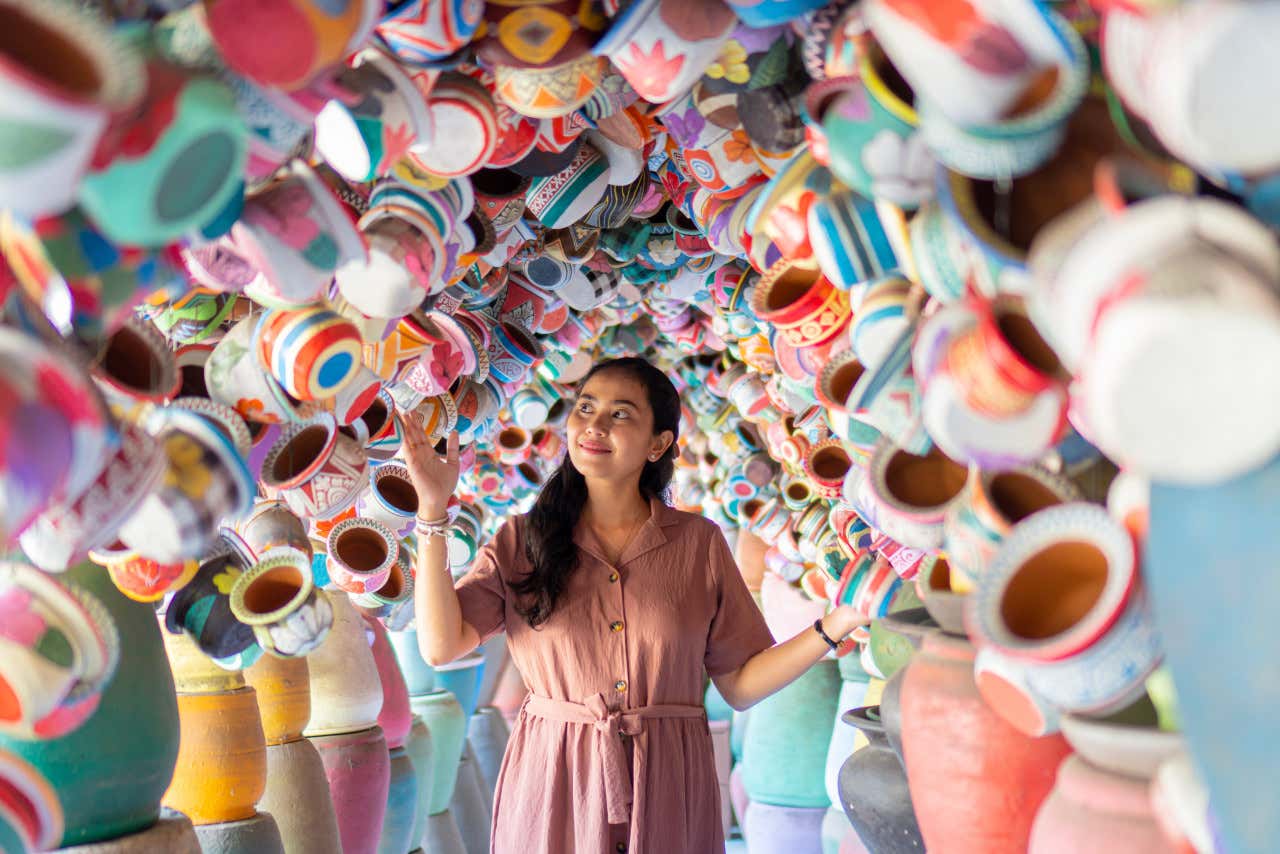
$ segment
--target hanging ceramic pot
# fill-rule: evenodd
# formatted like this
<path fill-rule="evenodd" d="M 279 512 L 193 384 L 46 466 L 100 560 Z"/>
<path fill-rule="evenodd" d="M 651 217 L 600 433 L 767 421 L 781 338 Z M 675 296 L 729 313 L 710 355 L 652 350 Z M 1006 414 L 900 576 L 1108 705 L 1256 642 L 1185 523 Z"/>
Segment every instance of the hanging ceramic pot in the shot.
<path fill-rule="evenodd" d="M 306 656 L 323 642 L 332 624 L 333 613 L 325 592 L 315 589 L 311 576 L 310 559 L 302 551 L 288 551 L 258 561 L 237 579 L 231 591 L 230 604 L 232 612 L 239 621 L 253 628 L 255 637 L 264 651 L 282 658 Z"/>
<path fill-rule="evenodd" d="M 125 416 L 147 406 L 160 406 L 178 394 L 181 382 L 173 355 L 161 333 L 148 321 L 135 317 L 109 337 L 97 354 L 91 366 L 92 376 L 113 410 Z"/>
<path fill-rule="evenodd" d="M 399 620 L 409 619 L 413 611 L 415 580 L 413 565 L 413 554 L 403 542 L 399 541 L 397 555 L 385 582 L 379 587 L 362 593 L 348 593 L 353 604 L 364 610 L 368 616 L 388 620 L 388 628 L 394 625 L 389 620 L 392 614 L 397 614 Z"/>
<path fill-rule="evenodd" d="M 259 652 L 252 628 L 237 620 L 230 608 L 230 594 L 237 580 L 254 562 L 252 554 L 235 533 L 224 528 L 212 553 L 205 556 L 194 578 L 169 600 L 164 616 L 166 629 L 172 634 L 187 633 L 205 654 L 217 660 L 227 660 L 251 650 Z"/>
<path fill-rule="evenodd" d="M 369 519 L 354 517 L 334 526 L 327 538 L 327 566 L 331 584 L 348 593 L 362 594 L 380 590 L 387 582 L 399 555 L 395 534 L 382 523 Z"/>
<path fill-rule="evenodd" d="M 334 417 L 327 413 L 321 413 L 285 428 L 263 462 L 262 480 L 265 486 L 278 491 L 279 496 L 300 518 L 328 520 L 351 506 L 364 484 L 367 460 L 362 442 L 340 431 Z"/>
<path fill-rule="evenodd" d="M 418 509 L 418 497 L 409 475 L 408 469 L 401 465 L 379 465 L 370 471 L 369 491 L 362 495 L 357 504 L 357 511 L 361 516 L 381 522 L 401 536 L 407 535 L 414 523 Z"/>
<path fill-rule="evenodd" d="M 249 513 L 238 522 L 236 529 L 254 555 L 259 558 L 266 558 L 274 549 L 292 549 L 302 553 L 310 560 L 312 550 L 306 527 L 302 520 L 281 501 L 273 499 L 258 500 Z"/>
<path fill-rule="evenodd" d="M 296 310 L 272 310 L 263 315 L 254 333 L 256 352 L 264 365 L 268 366 L 273 377 L 289 395 L 298 400 L 307 401 L 333 398 L 355 379 L 361 364 L 362 339 L 354 324 L 322 305 Z"/>

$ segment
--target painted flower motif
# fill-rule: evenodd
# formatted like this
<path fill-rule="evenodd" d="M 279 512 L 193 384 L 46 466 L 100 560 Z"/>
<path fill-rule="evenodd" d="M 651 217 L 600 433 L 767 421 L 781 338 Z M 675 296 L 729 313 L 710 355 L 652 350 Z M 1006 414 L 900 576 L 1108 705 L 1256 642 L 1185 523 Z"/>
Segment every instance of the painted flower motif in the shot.
<path fill-rule="evenodd" d="M 242 573 L 240 570 L 231 567 L 227 567 L 215 575 L 212 580 L 212 584 L 221 594 L 229 596 L 232 589 Z"/>
<path fill-rule="evenodd" d="M 732 131 L 729 138 L 724 145 L 725 155 L 731 162 L 749 162 L 755 160 L 755 154 L 749 137 L 744 129 L 738 128 Z"/>
<path fill-rule="evenodd" d="M 928 150 L 921 134 L 914 133 L 904 138 L 889 130 L 882 130 L 863 148 L 862 165 L 871 178 L 873 196 L 899 205 L 915 207 L 932 197 L 935 163 L 932 155 Z"/>
<path fill-rule="evenodd" d="M 384 123 L 382 144 L 383 154 L 381 171 L 386 171 L 408 153 L 409 148 L 415 144 L 417 139 L 412 127 L 407 123 L 394 126 Z"/>
<path fill-rule="evenodd" d="M 333 622 L 333 612 L 328 599 L 318 591 L 314 598 L 305 602 L 295 611 L 279 622 L 268 626 L 267 631 L 276 653 L 283 656 L 305 656 L 320 646 L 327 636 Z"/>
<path fill-rule="evenodd" d="M 741 85 L 750 81 L 751 70 L 747 62 L 748 55 L 745 49 L 737 40 L 731 39 L 725 45 L 717 59 L 705 71 L 706 76 L 715 79 L 723 79 L 728 82 Z"/>
<path fill-rule="evenodd" d="M 693 147 L 706 125 L 706 120 L 696 108 L 692 108 L 681 114 L 672 114 L 664 117 L 664 123 L 671 136 L 680 147 L 685 148 Z"/>
<path fill-rule="evenodd" d="M 188 437 L 179 435 L 170 437 L 166 442 L 166 450 L 170 464 L 166 472 L 165 481 L 166 486 L 176 488 L 189 498 L 197 501 L 207 492 L 212 482 L 212 473 L 203 463 L 204 449 Z"/>
<path fill-rule="evenodd" d="M 634 43 L 629 45 L 629 55 L 621 60 L 620 70 L 625 69 L 629 81 L 641 97 L 654 102 L 665 100 L 669 89 L 683 68 L 685 61 L 685 56 L 666 57 L 666 45 L 660 41 L 655 43 L 651 51 L 647 53 Z"/>
<path fill-rule="evenodd" d="M 0 594 L 0 636 L 26 647 L 34 647 L 45 630 L 45 622 L 40 615 L 30 610 L 33 598 L 29 591 L 19 587 L 13 587 Z"/>
<path fill-rule="evenodd" d="M 261 421 L 267 421 L 263 416 L 265 409 L 263 402 L 257 399 L 252 399 L 240 398 L 235 405 L 235 408 L 238 413 L 248 420 Z"/>

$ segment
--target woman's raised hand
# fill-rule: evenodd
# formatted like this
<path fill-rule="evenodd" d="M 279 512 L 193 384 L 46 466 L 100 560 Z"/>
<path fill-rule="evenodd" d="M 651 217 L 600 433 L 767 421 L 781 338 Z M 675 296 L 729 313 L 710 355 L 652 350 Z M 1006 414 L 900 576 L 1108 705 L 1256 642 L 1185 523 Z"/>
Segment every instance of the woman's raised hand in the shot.
<path fill-rule="evenodd" d="M 406 415 L 396 415 L 400 422 L 405 463 L 419 499 L 419 517 L 426 519 L 437 519 L 445 514 L 449 500 L 455 491 L 460 472 L 459 457 L 459 434 L 455 431 L 448 434 L 445 457 L 439 455 L 427 435 L 421 414 L 412 411 Z"/>

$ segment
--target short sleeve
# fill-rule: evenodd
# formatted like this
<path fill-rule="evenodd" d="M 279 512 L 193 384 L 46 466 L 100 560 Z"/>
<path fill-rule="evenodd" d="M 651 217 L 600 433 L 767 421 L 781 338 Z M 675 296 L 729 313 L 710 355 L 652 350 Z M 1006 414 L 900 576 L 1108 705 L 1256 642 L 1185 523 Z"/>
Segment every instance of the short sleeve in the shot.
<path fill-rule="evenodd" d="M 500 570 L 512 567 L 517 557 L 518 535 L 516 522 L 509 518 L 491 540 L 479 549 L 470 569 L 454 586 L 459 599 L 462 619 L 476 630 L 482 643 L 505 629 L 507 589 Z"/>
<path fill-rule="evenodd" d="M 722 533 L 717 528 L 710 535 L 710 572 L 715 586 L 716 608 L 708 634 L 703 664 L 709 675 L 716 676 L 736 670 L 754 655 L 773 646 L 775 641 L 758 606 L 747 587 L 735 563 L 732 552 Z"/>

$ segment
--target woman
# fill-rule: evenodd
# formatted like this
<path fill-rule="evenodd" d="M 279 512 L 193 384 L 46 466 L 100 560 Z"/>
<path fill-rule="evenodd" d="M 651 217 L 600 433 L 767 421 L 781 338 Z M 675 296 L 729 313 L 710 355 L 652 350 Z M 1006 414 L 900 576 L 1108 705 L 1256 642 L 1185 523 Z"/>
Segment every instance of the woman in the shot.
<path fill-rule="evenodd" d="M 855 611 L 841 607 L 795 637 L 777 646 L 735 565 L 728 544 L 716 525 L 699 515 L 673 510 L 662 501 L 673 474 L 680 415 L 679 395 L 667 376 L 641 358 L 624 358 L 597 364 L 584 379 L 567 423 L 568 455 L 526 516 L 507 520 L 455 588 L 446 563 L 446 506 L 458 480 L 458 437 L 451 434 L 442 459 L 421 430 L 404 430 L 406 462 L 420 497 L 416 610 L 421 653 L 433 666 L 454 660 L 505 629 L 511 656 L 530 691 L 515 723 L 497 784 L 491 845 L 495 854 L 569 854 L 631 851 L 658 854 L 709 854 L 725 850 L 711 742 L 702 704 L 704 668 L 731 707 L 744 710 L 798 678 L 860 623 Z"/>

